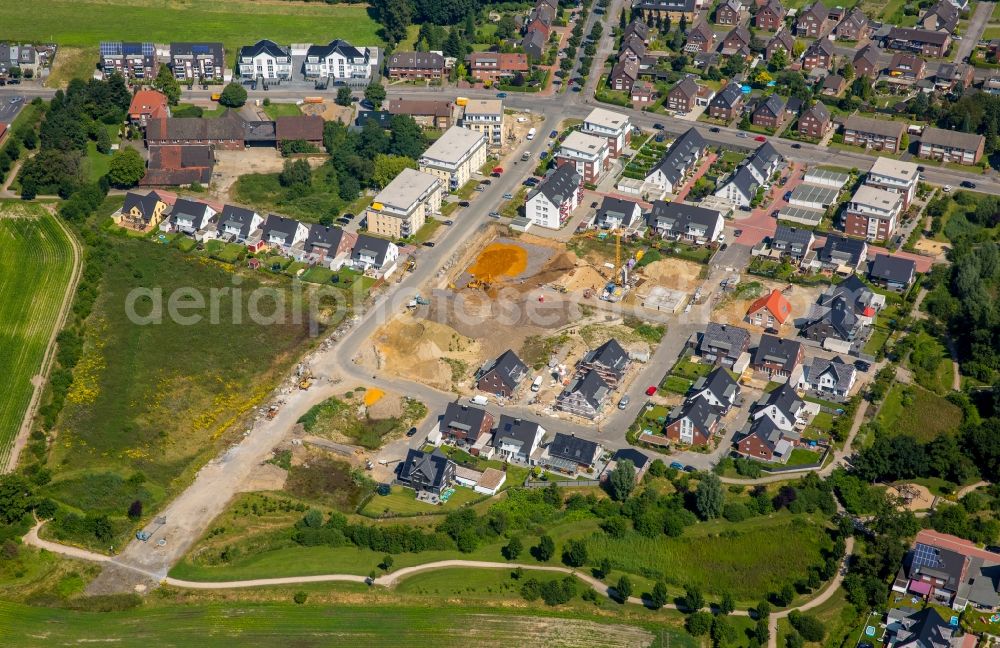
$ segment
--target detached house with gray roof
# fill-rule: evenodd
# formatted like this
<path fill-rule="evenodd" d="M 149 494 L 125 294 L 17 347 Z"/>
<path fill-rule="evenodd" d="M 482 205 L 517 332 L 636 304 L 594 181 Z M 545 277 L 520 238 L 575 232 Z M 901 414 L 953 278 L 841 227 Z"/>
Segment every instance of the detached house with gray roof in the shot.
<path fill-rule="evenodd" d="M 682 203 L 656 200 L 647 216 L 647 225 L 657 235 L 663 238 L 681 240 L 702 245 L 716 241 L 723 230 L 724 224 L 723 216 L 719 211 Z"/>
<path fill-rule="evenodd" d="M 688 395 L 689 398 L 702 398 L 723 415 L 739 403 L 741 389 L 737 381 L 733 379 L 728 370 L 723 367 L 718 367 L 705 376 L 700 377 L 693 385 Z"/>
<path fill-rule="evenodd" d="M 720 421 L 719 414 L 706 399 L 698 397 L 688 399 L 682 404 L 673 409 L 668 416 L 664 428 L 664 433 L 667 438 L 676 442 L 689 445 L 709 445 L 713 437 L 719 429 Z"/>
<path fill-rule="evenodd" d="M 595 419 L 608 401 L 612 388 L 596 370 L 591 370 L 576 377 L 567 388 L 556 398 L 556 409 L 589 419 Z"/>
<path fill-rule="evenodd" d="M 597 372 L 612 388 L 617 386 L 629 368 L 631 361 L 628 354 L 616 339 L 612 338 L 595 349 L 591 350 L 582 358 L 577 367 L 578 374 L 593 371 Z"/>
<path fill-rule="evenodd" d="M 709 104 L 708 112 L 712 118 L 722 120 L 728 122 L 734 119 L 741 114 L 745 101 L 744 96 L 741 90 L 739 83 L 731 82 L 718 92 Z"/>
<path fill-rule="evenodd" d="M 832 286 L 820 295 L 818 302 L 812 309 L 801 328 L 802 335 L 808 339 L 823 343 L 829 338 L 846 342 L 865 339 L 878 310 L 884 305 L 884 296 L 873 293 L 855 274 L 840 283 Z"/>
<path fill-rule="evenodd" d="M 802 375 L 799 381 L 799 389 L 808 390 L 824 398 L 834 398 L 840 400 L 847 398 L 856 381 L 857 371 L 853 365 L 846 363 L 838 357 L 830 359 L 815 357 L 810 364 L 804 366 Z"/>
<path fill-rule="evenodd" d="M 789 257 L 800 263 L 809 252 L 815 241 L 813 230 L 785 226 L 779 224 L 771 238 L 771 249 L 779 255 Z"/>
<path fill-rule="evenodd" d="M 309 235 L 309 228 L 305 224 L 293 219 L 276 215 L 271 213 L 265 221 L 262 228 L 263 232 L 263 239 L 269 247 L 278 249 L 287 254 L 296 246 L 304 242 Z"/>
<path fill-rule="evenodd" d="M 419 493 L 424 492 L 439 495 L 455 481 L 456 464 L 452 461 L 438 449 L 429 453 L 414 449 L 410 449 L 405 460 L 399 466 L 397 474 L 397 480 L 401 485 L 411 488 Z"/>
<path fill-rule="evenodd" d="M 175 201 L 170 214 L 170 223 L 173 230 L 190 235 L 205 229 L 215 217 L 217 213 L 215 209 L 205 202 L 180 198 Z"/>
<path fill-rule="evenodd" d="M 307 259 L 313 262 L 333 264 L 339 260 L 344 261 L 350 254 L 355 236 L 349 235 L 341 228 L 312 224 L 309 228 L 309 233 L 304 243 L 304 249 Z"/>
<path fill-rule="evenodd" d="M 868 245 L 864 240 L 851 238 L 831 233 L 828 233 L 825 242 L 818 255 L 818 259 L 824 269 L 832 270 L 840 274 L 852 274 L 858 270 L 862 262 L 866 261 Z"/>
<path fill-rule="evenodd" d="M 637 202 L 616 198 L 612 196 L 605 196 L 595 216 L 594 226 L 601 229 L 610 230 L 620 229 L 627 232 L 635 232 L 645 226 L 642 216 L 642 208 Z"/>
<path fill-rule="evenodd" d="M 748 330 L 738 326 L 709 322 L 699 342 L 698 350 L 704 360 L 731 368 L 750 347 L 751 338 Z"/>
<path fill-rule="evenodd" d="M 528 368 L 512 350 L 508 349 L 497 358 L 486 363 L 476 374 L 476 386 L 478 390 L 494 394 L 499 397 L 508 398 L 514 394 L 520 384 L 528 373 Z"/>
<path fill-rule="evenodd" d="M 786 462 L 801 438 L 800 433 L 790 430 L 785 430 L 776 425 L 770 417 L 762 417 L 749 423 L 747 427 L 737 435 L 736 445 L 739 452 L 748 457 L 768 462 Z"/>
<path fill-rule="evenodd" d="M 543 451 L 541 462 L 544 466 L 575 477 L 579 472 L 589 472 L 594 468 L 603 453 L 603 449 L 598 443 L 577 437 L 571 434 L 556 433 L 554 438 Z"/>
<path fill-rule="evenodd" d="M 686 131 L 672 143 L 660 161 L 651 170 L 645 179 L 646 183 L 653 185 L 667 193 L 674 193 L 679 189 L 687 175 L 692 172 L 707 150 L 708 144 L 696 128 L 691 128 Z"/>
<path fill-rule="evenodd" d="M 759 343 L 752 353 L 750 366 L 753 370 L 767 374 L 771 378 L 788 378 L 804 360 L 804 350 L 800 342 L 767 334 L 763 334 Z"/>
<path fill-rule="evenodd" d="M 527 465 L 530 464 L 545 434 L 545 429 L 536 422 L 501 414 L 494 437 L 494 447 L 497 454 L 503 460 Z"/>
<path fill-rule="evenodd" d="M 805 403 L 798 395 L 793 387 L 786 382 L 765 396 L 754 409 L 752 416 L 753 420 L 758 420 L 763 417 L 768 417 L 778 427 L 783 430 L 790 431 L 805 424 L 806 414 Z"/>
<path fill-rule="evenodd" d="M 472 446 L 471 453 L 475 455 L 479 453 L 476 443 L 481 437 L 490 435 L 495 421 L 494 417 L 485 409 L 477 406 L 451 402 L 447 406 L 441 420 L 439 428 L 442 438 L 462 446 Z"/>
<path fill-rule="evenodd" d="M 903 292 L 911 286 L 915 278 L 916 266 L 914 260 L 883 254 L 877 254 L 872 262 L 868 275 L 872 283 L 896 292 Z"/>
<path fill-rule="evenodd" d="M 354 267 L 363 271 L 380 274 L 394 268 L 399 255 L 399 248 L 392 241 L 360 233 L 351 255 L 351 260 Z"/>

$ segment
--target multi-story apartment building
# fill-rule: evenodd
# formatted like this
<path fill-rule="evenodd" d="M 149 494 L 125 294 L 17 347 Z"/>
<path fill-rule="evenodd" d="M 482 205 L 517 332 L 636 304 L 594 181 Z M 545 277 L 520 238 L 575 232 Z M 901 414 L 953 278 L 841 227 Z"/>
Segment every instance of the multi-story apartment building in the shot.
<path fill-rule="evenodd" d="M 325 45 L 311 45 L 307 50 L 304 65 L 304 74 L 307 79 L 325 79 L 335 83 L 356 84 L 367 84 L 371 78 L 373 63 L 370 48 L 358 48 L 341 39 L 336 39 Z"/>
<path fill-rule="evenodd" d="M 470 74 L 478 81 L 490 81 L 494 82 L 502 78 L 512 77 L 517 74 L 527 74 L 529 70 L 527 55 L 522 53 L 474 52 L 468 56 L 469 70 Z"/>
<path fill-rule="evenodd" d="M 933 159 L 969 165 L 978 163 L 983 156 L 985 143 L 985 139 L 982 135 L 945 130 L 932 127 L 926 127 L 921 136 L 918 156 L 924 159 Z"/>
<path fill-rule="evenodd" d="M 608 142 L 609 156 L 618 158 L 630 141 L 632 128 L 627 115 L 600 108 L 594 108 L 581 124 L 580 131 L 588 135 L 605 138 Z"/>
<path fill-rule="evenodd" d="M 609 167 L 610 159 L 608 140 L 604 138 L 586 134 L 580 131 L 573 131 L 564 140 L 555 154 L 555 159 L 558 166 L 569 164 L 580 174 L 586 183 L 595 183 L 602 173 Z"/>
<path fill-rule="evenodd" d="M 504 116 L 503 101 L 499 99 L 469 99 L 465 107 L 464 114 L 461 125 L 467 129 L 482 133 L 486 136 L 488 144 L 492 149 L 499 149 L 503 144 Z"/>
<path fill-rule="evenodd" d="M 884 157 L 878 157 L 866 177 L 865 184 L 899 194 L 902 198 L 902 209 L 906 209 L 910 204 L 915 196 L 919 175 L 916 164 Z"/>
<path fill-rule="evenodd" d="M 844 228 L 847 235 L 863 238 L 869 241 L 880 241 L 889 239 L 895 231 L 898 216 L 902 207 L 902 195 L 869 185 L 861 185 L 848 203 L 844 217 Z"/>
<path fill-rule="evenodd" d="M 100 43 L 101 68 L 106 75 L 118 73 L 127 79 L 151 79 L 155 77 L 157 66 L 154 44 L 149 42 L 140 43 L 136 42 L 106 41 Z"/>
<path fill-rule="evenodd" d="M 844 124 L 844 143 L 878 150 L 899 151 L 905 128 L 905 123 L 868 118 L 855 115 L 847 118 Z"/>
<path fill-rule="evenodd" d="M 221 81 L 224 76 L 225 63 L 222 43 L 170 43 L 170 54 L 171 68 L 175 78 L 181 81 Z"/>
<path fill-rule="evenodd" d="M 448 190 L 458 189 L 468 181 L 473 173 L 477 171 L 486 163 L 488 146 L 486 136 L 480 133 L 458 126 L 454 126 L 449 129 L 425 151 L 419 162 L 420 171 L 437 176 Z"/>
<path fill-rule="evenodd" d="M 582 177 L 571 164 L 563 164 L 548 175 L 527 197 L 525 205 L 525 216 L 534 225 L 552 229 L 559 229 L 570 217 L 579 204 L 582 193 Z"/>
<path fill-rule="evenodd" d="M 388 75 L 391 80 L 399 80 L 416 79 L 423 80 L 442 80 L 445 72 L 445 62 L 442 54 L 434 52 L 394 52 L 388 59 Z"/>
<path fill-rule="evenodd" d="M 243 79 L 257 79 L 267 82 L 278 82 L 290 79 L 292 75 L 292 60 L 290 51 L 269 40 L 261 40 L 253 45 L 241 47 L 238 56 L 239 75 Z"/>
<path fill-rule="evenodd" d="M 368 231 L 374 234 L 396 240 L 406 238 L 414 234 L 425 224 L 427 216 L 440 212 L 443 190 L 442 182 L 437 176 L 407 168 L 398 175 L 375 197 L 366 214 Z"/>

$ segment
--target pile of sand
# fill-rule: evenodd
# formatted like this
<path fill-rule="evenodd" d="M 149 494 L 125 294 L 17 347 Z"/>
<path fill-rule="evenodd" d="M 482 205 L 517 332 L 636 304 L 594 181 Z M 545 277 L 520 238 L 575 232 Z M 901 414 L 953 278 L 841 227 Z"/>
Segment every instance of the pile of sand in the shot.
<path fill-rule="evenodd" d="M 655 261 L 641 268 L 639 272 L 651 283 L 668 288 L 685 292 L 690 292 L 696 289 L 700 283 L 699 276 L 702 266 L 694 263 L 678 259 L 668 258 Z"/>
<path fill-rule="evenodd" d="M 515 277 L 526 271 L 528 258 L 527 250 L 523 247 L 512 243 L 494 242 L 487 246 L 478 256 L 475 261 L 468 269 L 468 273 L 476 278 L 490 281 L 503 277 Z"/>
<path fill-rule="evenodd" d="M 607 280 L 596 270 L 590 266 L 585 265 L 583 266 L 577 266 L 565 274 L 558 282 L 571 292 L 583 291 L 589 288 L 600 292 Z"/>
<path fill-rule="evenodd" d="M 410 318 L 397 318 L 387 324 L 374 336 L 373 341 L 383 368 L 392 373 L 445 390 L 451 389 L 452 380 L 452 366 L 442 358 L 461 361 L 473 369 L 481 363 L 481 351 L 479 342 L 461 335 L 452 328 L 435 322 Z"/>

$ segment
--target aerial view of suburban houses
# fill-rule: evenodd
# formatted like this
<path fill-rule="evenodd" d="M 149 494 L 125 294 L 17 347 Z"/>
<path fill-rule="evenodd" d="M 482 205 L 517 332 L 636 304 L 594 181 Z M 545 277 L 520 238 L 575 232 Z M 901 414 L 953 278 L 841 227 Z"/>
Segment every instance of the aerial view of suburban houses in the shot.
<path fill-rule="evenodd" d="M 711 648 L 988 648 L 1000 635 L 1000 10 L 999 3 L 934 0 L 834 4 L 823 0 L 529 0 L 525 2 L 136 2 L 105 0 L 22 4 L 0 0 L 0 439 L 0 632 L 5 646 L 162 643 L 175 645 L 423 645 Z"/>

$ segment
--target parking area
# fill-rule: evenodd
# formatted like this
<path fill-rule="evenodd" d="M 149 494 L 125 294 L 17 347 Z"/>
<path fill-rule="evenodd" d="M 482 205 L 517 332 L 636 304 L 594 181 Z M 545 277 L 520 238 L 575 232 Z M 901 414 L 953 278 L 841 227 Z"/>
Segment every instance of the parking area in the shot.
<path fill-rule="evenodd" d="M 7 97 L 0 97 L 0 124 L 8 124 L 12 123 L 17 115 L 23 107 L 26 100 L 23 96 L 16 95 Z"/>

